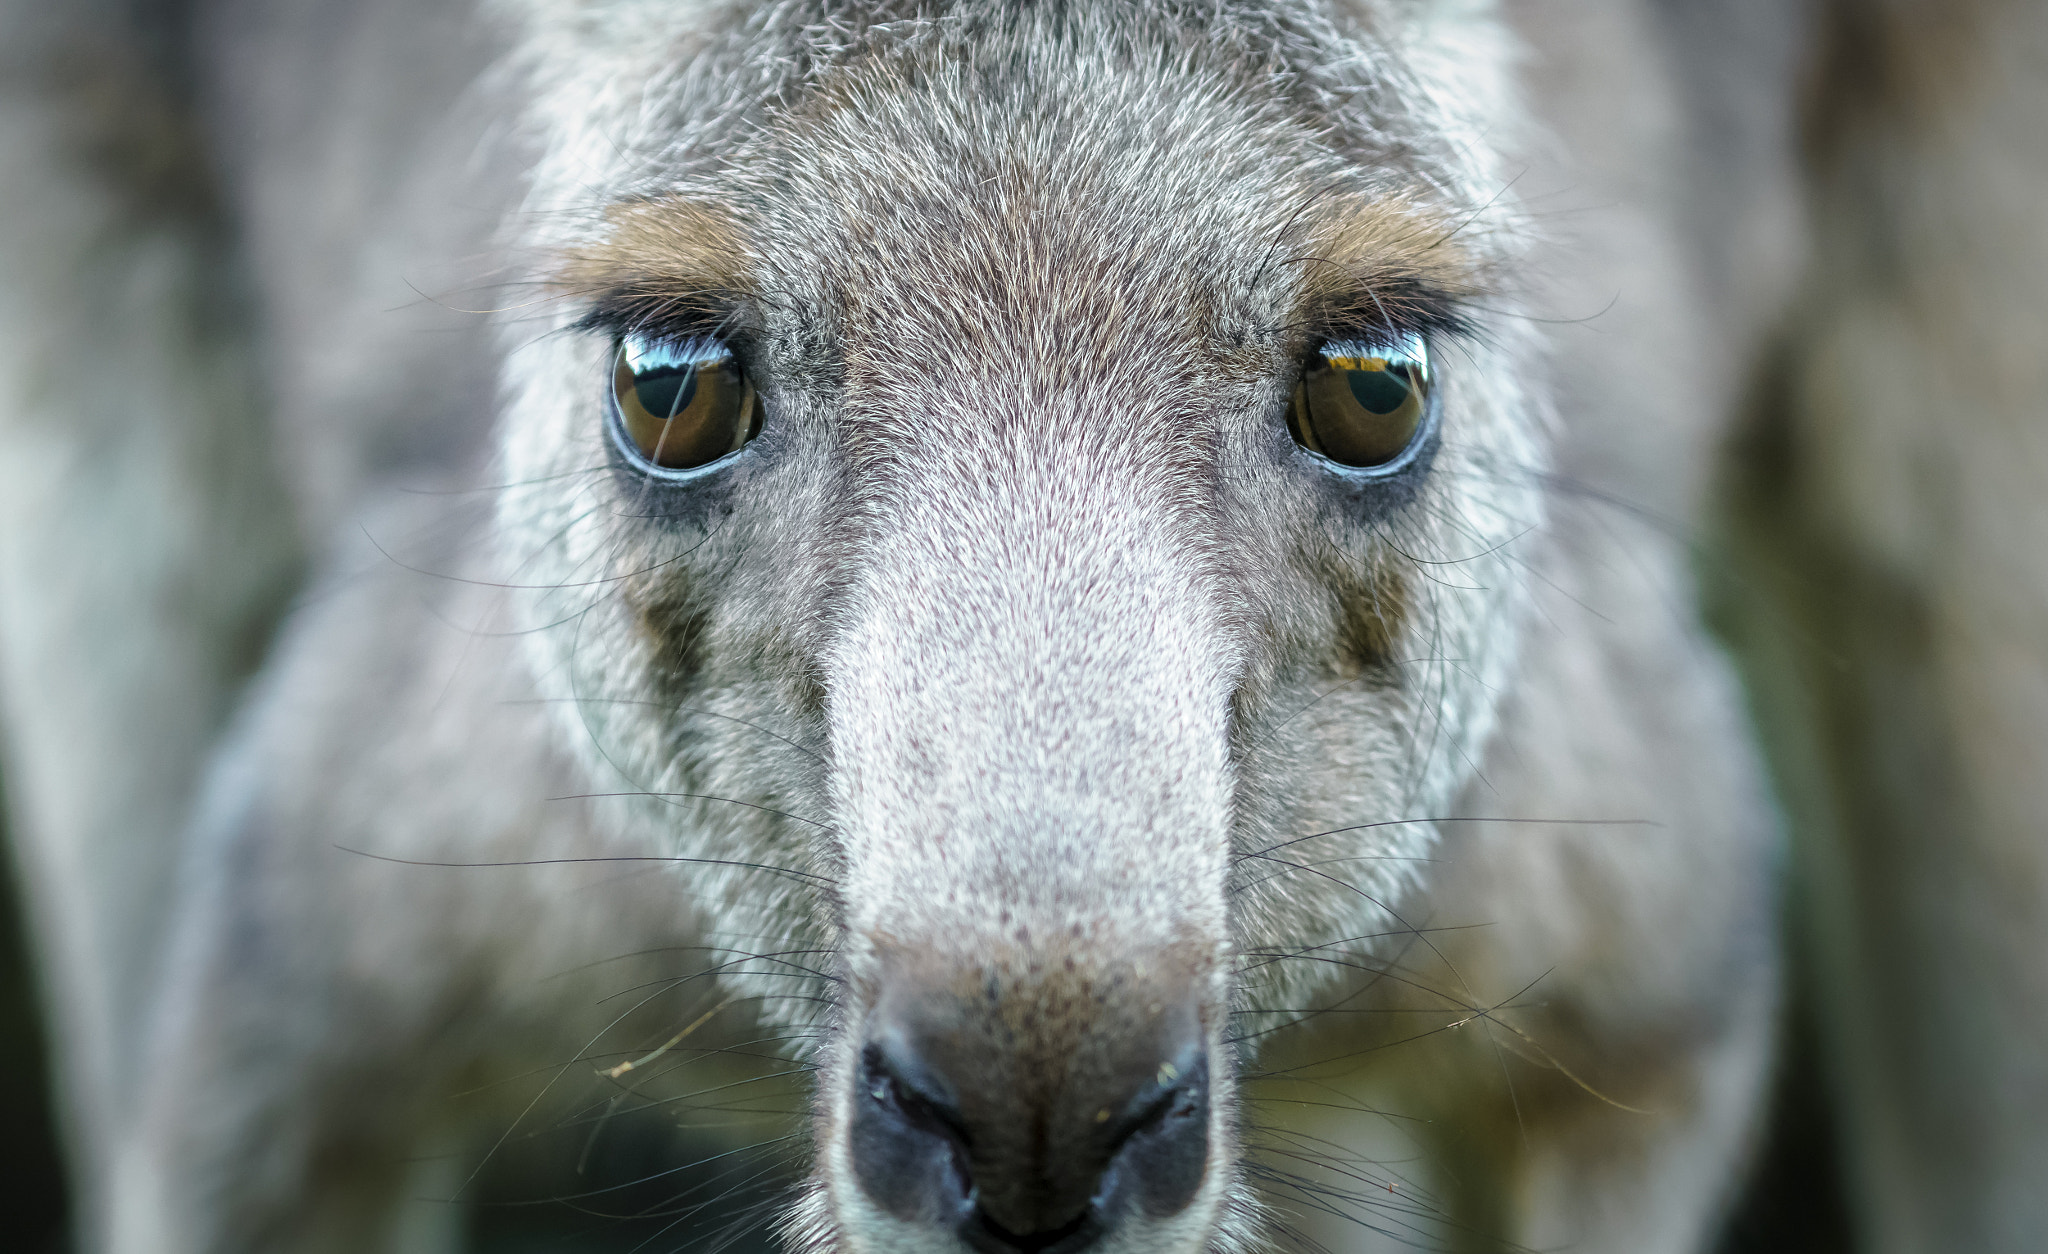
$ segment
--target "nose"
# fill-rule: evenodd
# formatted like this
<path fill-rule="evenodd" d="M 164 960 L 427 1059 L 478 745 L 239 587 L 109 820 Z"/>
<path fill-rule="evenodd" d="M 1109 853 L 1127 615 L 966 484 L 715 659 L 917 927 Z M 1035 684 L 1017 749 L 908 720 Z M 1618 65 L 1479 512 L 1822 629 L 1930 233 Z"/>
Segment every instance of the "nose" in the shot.
<path fill-rule="evenodd" d="M 849 1133 L 854 1177 L 872 1202 L 899 1218 L 950 1230 L 979 1254 L 1079 1254 L 1139 1216 L 1160 1220 L 1178 1213 L 1196 1197 L 1207 1169 L 1210 1073 L 1200 1020 L 1190 999 L 1162 1005 L 1149 990 L 1130 990 L 1137 1005 L 1095 1005 L 1077 1020 L 1074 1006 L 1001 1005 L 1002 998 L 885 997 L 870 1015 L 856 1079 Z"/>

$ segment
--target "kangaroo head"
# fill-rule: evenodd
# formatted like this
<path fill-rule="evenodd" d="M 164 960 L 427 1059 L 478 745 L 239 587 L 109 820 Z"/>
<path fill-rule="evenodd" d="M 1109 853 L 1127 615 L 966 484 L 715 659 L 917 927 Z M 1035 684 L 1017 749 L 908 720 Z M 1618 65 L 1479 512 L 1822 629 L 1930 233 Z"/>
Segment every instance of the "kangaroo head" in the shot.
<path fill-rule="evenodd" d="M 815 1189 L 790 1226 L 800 1246 L 869 1251 L 1231 1249 L 1253 1222 L 1234 1142 L 1233 1081 L 1248 1006 L 1301 1005 L 1331 965 L 1270 959 L 1383 930 L 1438 816 L 1472 772 L 1512 655 L 1518 595 L 1505 547 L 1535 522 L 1540 439 L 1524 333 L 1502 316 L 1511 250 L 1495 164 L 1505 59 L 1462 12 L 1455 46 L 1422 4 L 1138 5 L 787 6 L 725 16 L 617 3 L 538 19 L 530 57 L 542 151 L 530 229 L 567 298 L 548 337 L 521 323 L 509 361 L 503 530 L 522 583 L 554 588 L 532 607 L 532 660 L 588 763 L 625 794 L 617 815 L 685 857 L 737 986 L 808 1035 L 818 1068 Z"/>

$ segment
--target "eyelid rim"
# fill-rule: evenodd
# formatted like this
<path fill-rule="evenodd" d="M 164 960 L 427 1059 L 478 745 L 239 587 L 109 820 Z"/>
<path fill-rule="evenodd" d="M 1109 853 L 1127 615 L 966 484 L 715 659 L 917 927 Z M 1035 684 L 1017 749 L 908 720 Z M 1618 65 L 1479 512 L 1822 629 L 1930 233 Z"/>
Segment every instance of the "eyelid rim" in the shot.
<path fill-rule="evenodd" d="M 697 483 L 727 469 L 754 444 L 751 437 L 736 448 L 708 462 L 692 467 L 665 467 L 654 462 L 641 451 L 628 429 L 615 386 L 604 386 L 605 427 L 612 450 L 635 473 L 664 484 Z M 671 342 L 685 342 L 689 339 L 706 339 L 722 345 L 734 363 L 739 366 L 760 417 L 756 421 L 765 421 L 765 401 L 729 338 L 708 334 L 695 334 L 679 341 L 679 337 L 638 332 L 614 331 L 606 358 L 608 371 L 615 370 L 626 340 L 631 335 Z"/>
<path fill-rule="evenodd" d="M 694 332 L 684 335 L 665 334 L 642 331 L 628 331 L 614 336 L 615 352 L 625 352 L 630 342 L 636 340 L 655 346 L 668 347 L 679 350 L 702 344 L 715 347 L 724 357 L 738 363 L 738 354 L 731 342 L 725 337 L 705 332 Z M 691 357 L 678 351 L 677 355 L 693 365 L 706 365 L 715 359 Z"/>
<path fill-rule="evenodd" d="M 1415 360 L 1420 363 L 1433 393 L 1435 371 L 1429 336 L 1424 331 L 1394 330 L 1368 334 L 1330 335 L 1318 340 L 1312 352 L 1329 359 L 1337 360 L 1326 350 L 1333 346 L 1354 347 L 1370 351 L 1354 356 L 1388 362 L 1397 359 Z M 1416 351 L 1412 355 L 1405 350 L 1412 344 Z"/>

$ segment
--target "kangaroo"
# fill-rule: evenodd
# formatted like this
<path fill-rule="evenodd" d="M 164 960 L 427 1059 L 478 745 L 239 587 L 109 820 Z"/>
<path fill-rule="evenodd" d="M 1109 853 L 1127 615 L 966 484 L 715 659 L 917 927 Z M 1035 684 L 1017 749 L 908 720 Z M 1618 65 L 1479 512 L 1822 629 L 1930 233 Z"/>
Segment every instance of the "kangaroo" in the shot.
<path fill-rule="evenodd" d="M 9 790 L 42 913 L 94 1249 L 146 1252 L 492 1249 L 469 1202 L 552 1118 L 593 1146 L 621 1105 L 676 1111 L 693 1158 L 739 1157 L 753 1174 L 659 1212 L 671 1244 L 770 1232 L 785 1250 L 1218 1254 L 1267 1248 L 1690 1251 L 1709 1244 L 1757 1138 L 1779 1008 L 1778 825 L 1730 667 L 1699 626 L 1690 562 L 1717 443 L 1797 276 L 1802 243 L 1792 121 L 1804 20 L 1775 4 L 1498 6 L 1437 0 L 671 3 L 551 0 L 361 6 L 10 9 L 25 76 L 8 161 L 52 173 L 4 209 L 29 237 L 9 290 L 51 291 L 78 256 L 102 260 L 69 322 L 12 307 L 10 481 L 98 485 L 84 497 L 15 493 L 7 525 L 9 600 L 65 561 L 95 571 L 68 612 L 9 614 Z M 115 645 L 79 698 L 61 663 L 92 610 Z M 117 422 L 71 416 L 66 372 Z M 737 1129 L 720 1101 L 766 1092 Z"/>

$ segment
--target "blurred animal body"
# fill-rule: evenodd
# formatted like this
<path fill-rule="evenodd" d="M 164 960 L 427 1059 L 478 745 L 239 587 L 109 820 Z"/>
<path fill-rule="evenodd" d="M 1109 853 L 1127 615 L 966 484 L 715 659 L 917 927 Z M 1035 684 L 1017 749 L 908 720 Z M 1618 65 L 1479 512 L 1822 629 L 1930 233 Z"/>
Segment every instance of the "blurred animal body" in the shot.
<path fill-rule="evenodd" d="M 1794 294 L 1804 249 L 1793 119 L 1810 22 L 1787 6 L 1340 0 L 1019 3 L 219 2 L 10 10 L 5 216 L 4 650 L 9 796 L 49 960 L 94 1247 L 119 1252 L 488 1249 L 461 1203 L 568 1099 L 584 1159 L 619 1109 L 670 1102 L 691 1155 L 746 1155 L 753 1134 L 722 1127 L 719 1095 L 798 1068 L 809 1110 L 787 1114 L 759 1204 L 678 1202 L 803 1251 L 1239 1252 L 1258 1248 L 1693 1251 L 1710 1242 L 1755 1141 L 1776 1031 L 1778 828 L 1730 668 L 1699 627 L 1690 556 L 1723 433 Z"/>

